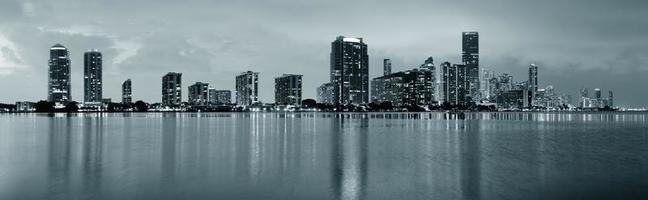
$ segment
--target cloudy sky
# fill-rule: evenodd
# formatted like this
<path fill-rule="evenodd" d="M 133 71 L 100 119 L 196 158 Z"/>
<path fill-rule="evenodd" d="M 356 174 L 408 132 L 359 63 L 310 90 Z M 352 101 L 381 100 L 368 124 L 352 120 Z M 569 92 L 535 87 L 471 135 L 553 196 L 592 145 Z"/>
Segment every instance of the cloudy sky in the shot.
<path fill-rule="evenodd" d="M 525 79 L 528 63 L 540 63 L 540 85 L 552 85 L 559 91 L 577 96 L 580 86 L 599 87 L 604 91 L 614 90 L 617 104 L 636 107 L 648 105 L 648 1 L 642 0 L 574 0 L 522 1 L 518 0 L 456 1 L 413 0 L 409 1 L 352 1 L 338 0 L 316 1 L 296 0 L 178 1 L 156 0 L 61 0 L 53 1 L 31 0 L 0 0 L 0 102 L 23 100 L 35 101 L 46 98 L 48 48 L 58 42 L 69 48 L 72 60 L 72 93 L 75 100 L 82 100 L 83 52 L 89 49 L 98 49 L 104 53 L 104 97 L 120 100 L 120 85 L 127 78 L 132 78 L 134 98 L 152 102 L 160 102 L 161 78 L 167 71 L 183 72 L 184 101 L 187 86 L 197 81 L 208 82 L 213 88 L 234 90 L 234 75 L 246 70 L 260 71 L 261 100 L 268 103 L 274 100 L 274 78 L 284 73 L 304 74 L 304 97 L 314 97 L 316 87 L 328 80 L 330 42 L 340 35 L 364 38 L 370 49 L 370 78 L 381 74 L 381 59 L 392 58 L 395 70 L 403 70 L 420 65 L 428 56 L 433 56 L 437 65 L 443 61 L 460 62 L 461 31 L 479 31 L 481 66 L 500 72 L 513 73 L 517 81 Z"/>

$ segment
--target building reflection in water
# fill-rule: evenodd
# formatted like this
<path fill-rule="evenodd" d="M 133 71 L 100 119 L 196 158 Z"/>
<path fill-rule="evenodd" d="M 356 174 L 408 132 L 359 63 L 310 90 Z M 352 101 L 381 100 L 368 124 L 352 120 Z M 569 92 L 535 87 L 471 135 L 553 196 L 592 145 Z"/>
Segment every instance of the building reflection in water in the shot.
<path fill-rule="evenodd" d="M 462 130 L 458 131 L 459 137 L 459 153 L 461 172 L 460 174 L 462 199 L 481 199 L 481 155 L 480 126 L 480 121 L 472 120 L 462 121 L 454 121 L 462 124 L 461 127 Z"/>
<path fill-rule="evenodd" d="M 72 156 L 71 141 L 71 119 L 65 118 L 50 116 L 48 120 L 49 124 L 48 145 L 48 168 L 49 194 L 46 196 L 54 198 L 67 195 L 72 191 L 68 190 L 71 186 L 71 160 Z"/>
<path fill-rule="evenodd" d="M 82 175 L 83 179 L 82 180 L 84 187 L 84 196 L 90 198 L 94 195 L 96 195 L 101 191 L 102 175 L 102 171 L 103 162 L 102 164 L 103 152 L 103 141 L 104 137 L 103 133 L 104 129 L 104 119 L 102 114 L 87 114 L 91 116 L 82 116 L 82 128 L 83 132 L 81 133 L 82 141 Z"/>
<path fill-rule="evenodd" d="M 336 199 L 349 200 L 365 199 L 366 195 L 368 164 L 368 119 L 366 116 L 359 119 L 347 119 L 348 115 L 341 114 L 331 121 L 332 130 L 331 135 L 332 155 L 332 184 L 334 195 Z"/>
<path fill-rule="evenodd" d="M 179 135 L 178 131 L 180 130 L 177 125 L 181 119 L 181 117 L 176 117 L 176 113 L 163 113 L 163 117 L 159 118 L 162 127 L 161 130 L 161 163 L 160 165 L 161 169 L 161 180 L 160 182 L 162 187 L 165 187 L 165 183 L 173 184 L 175 180 L 177 163 L 176 163 L 178 135 Z"/>

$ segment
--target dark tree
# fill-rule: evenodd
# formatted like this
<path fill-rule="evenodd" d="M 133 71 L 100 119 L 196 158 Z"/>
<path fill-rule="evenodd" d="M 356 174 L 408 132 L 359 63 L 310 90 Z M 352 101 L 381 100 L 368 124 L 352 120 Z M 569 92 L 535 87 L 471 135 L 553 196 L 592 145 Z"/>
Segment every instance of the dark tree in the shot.
<path fill-rule="evenodd" d="M 36 112 L 54 112 L 54 108 L 55 104 L 52 102 L 50 102 L 42 100 L 38 102 L 35 105 Z"/>
<path fill-rule="evenodd" d="M 307 108 L 312 108 L 316 107 L 317 103 L 314 99 L 306 99 L 302 100 L 302 106 L 303 106 Z"/>
<path fill-rule="evenodd" d="M 70 102 L 65 106 L 64 111 L 67 112 L 78 112 L 79 109 L 78 104 L 77 102 L 73 101 L 71 102 Z"/>
<path fill-rule="evenodd" d="M 144 112 L 148 111 L 148 105 L 144 102 L 140 100 L 136 102 L 135 103 L 134 105 L 135 111 L 140 112 Z"/>
<path fill-rule="evenodd" d="M 124 110 L 125 105 L 120 103 L 111 103 L 113 102 L 109 103 L 108 104 L 107 110 L 110 112 L 119 112 Z"/>
<path fill-rule="evenodd" d="M 391 103 L 393 102 L 387 101 L 380 103 L 380 107 L 381 109 L 386 111 L 389 110 L 393 110 L 394 108 L 393 104 Z"/>

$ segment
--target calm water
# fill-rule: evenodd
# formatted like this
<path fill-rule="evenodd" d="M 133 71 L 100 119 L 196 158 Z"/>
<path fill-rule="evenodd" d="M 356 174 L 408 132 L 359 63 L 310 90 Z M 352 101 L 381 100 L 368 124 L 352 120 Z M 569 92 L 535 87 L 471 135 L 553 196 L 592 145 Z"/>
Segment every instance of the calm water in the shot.
<path fill-rule="evenodd" d="M 407 114 L 352 114 L 300 113 L 296 114 L 254 113 L 135 113 L 131 114 L 0 114 L 0 199 L 521 199 L 648 199 L 648 113 L 473 113 L 453 115 L 443 113 Z"/>

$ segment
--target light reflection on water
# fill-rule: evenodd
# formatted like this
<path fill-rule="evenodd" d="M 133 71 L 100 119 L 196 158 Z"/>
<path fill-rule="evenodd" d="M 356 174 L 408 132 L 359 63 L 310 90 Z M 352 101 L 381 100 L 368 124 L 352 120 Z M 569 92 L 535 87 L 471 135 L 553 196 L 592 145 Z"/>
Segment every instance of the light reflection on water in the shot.
<path fill-rule="evenodd" d="M 646 113 L 612 113 L 263 113 L 161 113 L 3 114 L 0 118 L 0 199 L 308 199 L 502 199 L 645 198 L 648 184 L 648 143 Z"/>

